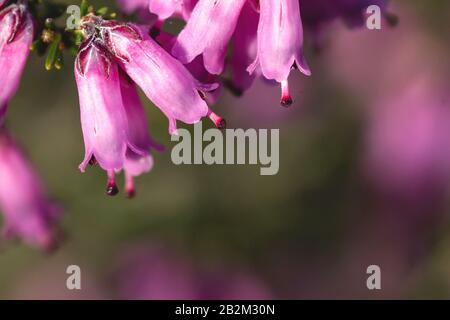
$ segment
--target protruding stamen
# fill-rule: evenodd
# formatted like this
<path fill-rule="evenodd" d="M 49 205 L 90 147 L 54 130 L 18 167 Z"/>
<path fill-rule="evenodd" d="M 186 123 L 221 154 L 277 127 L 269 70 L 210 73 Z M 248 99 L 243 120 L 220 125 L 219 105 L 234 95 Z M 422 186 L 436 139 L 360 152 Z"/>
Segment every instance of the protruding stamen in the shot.
<path fill-rule="evenodd" d="M 221 117 L 216 114 L 210 109 L 208 113 L 208 116 L 218 129 L 226 129 L 226 121 L 225 119 Z"/>
<path fill-rule="evenodd" d="M 281 88 L 282 92 L 281 97 L 281 106 L 286 107 L 287 107 L 291 106 L 293 102 L 292 98 L 290 94 L 288 82 L 287 80 L 281 82 Z"/>
<path fill-rule="evenodd" d="M 125 173 L 125 187 L 127 195 L 127 196 L 129 199 L 134 198 L 136 193 L 134 185 L 134 180 L 133 176 L 128 174 L 129 173 Z"/>
<path fill-rule="evenodd" d="M 106 194 L 110 196 L 114 196 L 118 194 L 119 190 L 116 183 L 115 178 L 115 174 L 113 170 L 109 170 L 108 173 L 108 179 L 106 191 Z"/>

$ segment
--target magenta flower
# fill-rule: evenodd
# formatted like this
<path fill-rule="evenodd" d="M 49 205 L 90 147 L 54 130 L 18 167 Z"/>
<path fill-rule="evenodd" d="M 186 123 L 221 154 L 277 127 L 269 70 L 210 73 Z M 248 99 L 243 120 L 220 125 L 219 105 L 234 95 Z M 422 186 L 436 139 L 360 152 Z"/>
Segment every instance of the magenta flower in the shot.
<path fill-rule="evenodd" d="M 187 69 L 192 75 L 194 78 L 203 83 L 215 85 L 216 82 L 219 86 L 219 87 L 207 95 L 202 95 L 208 103 L 212 104 L 216 103 L 219 99 L 222 89 L 219 76 L 211 74 L 206 70 L 204 65 L 202 56 L 198 56 L 191 63 L 184 65 Z M 155 39 L 167 52 L 171 52 L 172 48 L 176 41 L 176 36 L 161 30 Z"/>
<path fill-rule="evenodd" d="M 176 120 L 191 124 L 200 121 L 202 117 L 208 116 L 219 127 L 225 127 L 225 121 L 211 111 L 203 98 L 207 92 L 217 89 L 218 84 L 204 84 L 195 79 L 183 65 L 169 54 L 144 32 L 134 25 L 120 23 L 116 21 L 106 21 L 90 15 L 83 23 L 85 31 L 89 34 L 96 30 L 100 30 L 99 40 L 108 48 L 112 55 L 122 68 L 130 77 L 144 92 L 147 96 L 169 119 L 169 133 L 176 132 Z"/>
<path fill-rule="evenodd" d="M 135 12 L 148 7 L 149 0 L 117 0 L 118 3 L 121 9 L 127 14 L 131 14 L 135 13 Z"/>
<path fill-rule="evenodd" d="M 259 14 L 254 9 L 251 4 L 251 2 L 247 2 L 244 6 L 237 24 L 235 32 L 232 39 L 233 43 L 233 51 L 230 62 L 231 72 L 231 80 L 232 88 L 237 95 L 241 95 L 246 90 L 250 88 L 256 76 L 256 72 L 249 74 L 246 69 L 255 59 L 257 55 L 257 31 L 259 18 Z"/>
<path fill-rule="evenodd" d="M 149 0 L 117 0 L 119 6 L 124 13 L 128 15 L 136 14 L 139 20 L 144 23 L 151 23 L 156 21 L 157 17 L 149 12 L 148 8 L 149 6 Z"/>
<path fill-rule="evenodd" d="M 240 81 L 236 66 L 248 57 L 239 58 L 240 50 L 247 56 L 251 50 L 251 40 L 252 32 L 251 28 L 253 13 L 248 10 L 243 10 L 246 0 L 222 0 L 216 1 L 200 0 L 195 7 L 187 24 L 180 34 L 171 53 L 183 63 L 188 63 L 202 53 L 206 69 L 213 74 L 219 74 L 223 72 L 228 43 L 235 31 L 239 19 L 241 19 L 240 28 L 235 32 L 245 32 L 234 37 L 236 41 L 234 51 L 238 54 L 234 61 L 234 73 Z M 275 80 L 282 84 L 282 105 L 287 106 L 291 104 L 292 100 L 289 92 L 288 77 L 292 67 L 299 68 L 306 76 L 311 74 L 303 55 L 303 33 L 298 0 L 260 0 L 259 5 L 260 15 L 257 36 L 257 53 L 253 63 L 246 69 L 252 74 L 256 69 L 260 69 L 262 75 L 270 80 Z M 258 7 L 257 2 L 253 0 L 247 0 L 254 7 Z M 243 87 L 247 86 L 251 78 L 244 80 Z M 241 24 L 248 24 L 247 28 Z M 245 47 L 239 47 L 241 43 Z"/>
<path fill-rule="evenodd" d="M 188 20 L 195 5 L 198 0 L 116 0 L 124 13 L 129 14 L 137 13 L 139 17 L 140 22 L 148 24 L 152 22 L 156 22 L 154 26 L 161 27 L 165 19 L 174 16 L 182 19 L 186 21 Z M 155 17 L 158 21 L 155 21 Z"/>
<path fill-rule="evenodd" d="M 59 211 L 55 205 L 49 201 L 39 178 L 13 140 L 6 131 L 5 129 L 0 129 L 0 210 L 5 215 L 3 231 L 6 237 L 20 237 L 29 244 L 38 246 L 47 249 L 51 249 L 54 245 L 54 238 L 53 231 L 58 215 Z"/>
<path fill-rule="evenodd" d="M 139 97 L 135 83 L 122 71 L 119 71 L 121 92 L 123 103 L 127 117 L 128 127 L 127 135 L 133 145 L 146 152 L 146 155 L 138 154 L 129 148 L 127 149 L 124 168 L 125 168 L 126 192 L 131 197 L 135 194 L 133 178 L 151 170 L 153 166 L 153 159 L 150 153 L 151 148 L 161 152 L 164 148 L 155 142 L 150 136 L 148 123 L 144 108 Z"/>
<path fill-rule="evenodd" d="M 4 120 L 8 103 L 17 90 L 22 73 L 30 50 L 29 49 L 33 39 L 33 34 L 34 30 L 32 18 L 26 6 L 22 4 L 12 4 L 0 11 L 0 69 L 2 72 L 0 79 L 0 126 Z M 6 2 L 1 1 L 0 7 Z"/>
<path fill-rule="evenodd" d="M 79 94 L 81 121 L 85 145 L 85 157 L 79 168 L 83 173 L 89 163 L 98 163 L 108 174 L 107 195 L 114 195 L 119 192 L 115 181 L 115 173 L 120 171 L 126 167 L 127 159 L 135 159 L 150 162 L 149 153 L 135 132 L 129 128 L 127 115 L 122 98 L 118 67 L 108 52 L 97 39 L 90 38 L 81 45 L 76 61 L 75 68 L 76 80 Z M 140 171 L 148 171 L 151 167 L 151 162 L 141 168 Z M 135 168 L 129 164 L 131 172 L 129 176 L 137 175 Z M 128 191 L 133 192 L 132 185 L 128 185 Z M 129 101 L 131 97 L 127 94 L 125 98 Z M 129 110 L 133 110 L 134 106 L 129 106 Z M 137 146 L 134 142 L 142 144 Z M 128 112 L 132 118 L 132 112 Z"/>
<path fill-rule="evenodd" d="M 247 0 L 221 0 L 217 1 L 203 0 L 199 0 L 192 13 L 191 17 L 184 28 L 179 35 L 177 41 L 173 47 L 172 54 L 184 64 L 191 62 L 198 55 L 203 54 L 204 63 L 207 70 L 213 74 L 221 74 L 224 68 L 224 60 L 227 49 L 227 45 L 233 34 L 242 8 Z"/>
<path fill-rule="evenodd" d="M 147 0 L 149 3 L 149 8 L 150 12 L 156 14 L 160 20 L 164 20 L 172 16 L 177 16 L 182 18 L 187 21 L 188 20 L 195 5 L 198 0 Z"/>
<path fill-rule="evenodd" d="M 281 103 L 284 107 L 292 104 L 292 99 L 289 92 L 288 79 L 290 72 L 293 67 L 298 68 L 306 75 L 311 75 L 311 72 L 307 64 L 303 55 L 303 33 L 298 0 L 260 0 L 260 19 L 258 27 L 258 42 L 257 57 L 255 61 L 247 70 L 251 73 L 260 66 L 262 75 L 266 78 L 281 83 L 282 90 Z"/>

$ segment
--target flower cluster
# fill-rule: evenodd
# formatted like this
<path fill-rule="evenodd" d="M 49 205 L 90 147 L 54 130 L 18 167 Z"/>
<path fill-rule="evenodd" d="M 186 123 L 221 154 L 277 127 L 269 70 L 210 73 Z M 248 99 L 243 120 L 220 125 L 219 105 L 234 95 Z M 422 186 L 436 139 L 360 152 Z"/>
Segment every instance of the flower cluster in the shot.
<path fill-rule="evenodd" d="M 250 86 L 255 73 L 264 77 L 269 80 L 273 80 L 281 84 L 282 90 L 281 105 L 288 106 L 292 104 L 292 99 L 289 92 L 288 78 L 292 68 L 299 68 L 306 76 L 311 74 L 303 54 L 303 32 L 300 11 L 299 0 L 266 0 L 262 1 L 248 0 L 239 0 L 235 1 L 225 0 L 217 1 L 199 0 L 192 11 L 186 25 L 177 38 L 171 52 L 177 59 L 185 64 L 192 62 L 198 56 L 202 56 L 206 70 L 210 73 L 215 75 L 223 73 L 225 66 L 225 59 L 229 42 L 233 42 L 233 51 L 230 66 L 233 76 L 232 85 L 238 92 L 242 92 Z M 155 5 L 154 1 L 150 1 L 150 9 L 163 20 L 168 14 L 161 14 L 161 6 Z M 176 14 L 180 9 L 173 8 L 172 13 Z M 183 1 L 176 1 L 177 5 L 181 5 Z"/>
<path fill-rule="evenodd" d="M 121 171 L 125 172 L 125 190 L 130 197 L 135 194 L 133 178 L 151 170 L 153 163 L 152 152 L 164 149 L 150 137 L 147 117 L 137 90 L 142 90 L 148 99 L 168 118 L 169 134 L 176 134 L 178 121 L 192 125 L 207 117 L 219 128 L 225 128 L 226 121 L 214 112 L 210 105 L 216 102 L 223 86 L 238 95 L 249 89 L 257 76 L 281 85 L 281 105 L 287 107 L 293 102 L 289 89 L 289 74 L 296 68 L 309 77 L 311 73 L 303 52 L 303 28 L 315 29 L 324 22 L 340 17 L 358 22 L 369 3 L 365 1 L 301 0 L 117 0 L 126 15 L 138 13 L 139 24 L 115 20 L 116 13 L 108 14 L 108 8 L 93 9 L 85 0 L 81 1 L 81 19 L 74 30 L 55 24 L 56 20 L 64 14 L 65 8 L 52 1 L 24 0 L 0 0 L 0 69 L 2 73 L 0 97 L 0 207 L 6 216 L 6 234 L 17 235 L 35 244 L 48 247 L 52 242 L 51 231 L 57 215 L 36 175 L 7 132 L 5 122 L 8 104 L 16 91 L 31 48 L 39 54 L 46 54 L 45 68 L 61 70 L 64 50 L 74 51 L 76 56 L 74 70 L 79 96 L 81 124 L 85 146 L 85 157 L 79 167 L 84 173 L 88 165 L 98 164 L 107 174 L 107 195 L 114 195 L 118 193 L 115 175 Z M 173 16 L 187 23 L 177 36 L 164 32 L 165 21 Z M 385 10 L 386 0 L 377 3 Z M 53 12 L 48 16 L 41 16 L 42 12 Z M 39 10 L 38 6 L 46 6 L 47 10 Z"/>
<path fill-rule="evenodd" d="M 146 95 L 168 118 L 170 134 L 176 132 L 178 120 L 190 124 L 195 123 L 207 116 L 219 127 L 224 127 L 224 120 L 211 110 L 203 98 L 207 92 L 217 89 L 217 84 L 204 84 L 197 81 L 185 67 L 161 47 L 137 25 L 105 20 L 94 15 L 87 15 L 80 24 L 86 38 L 80 47 L 75 63 L 75 72 L 80 100 L 81 118 L 86 150 L 86 156 L 79 168 L 84 171 L 88 163 L 97 162 L 101 168 L 108 172 L 107 194 L 114 195 L 118 192 L 115 181 L 115 172 L 126 170 L 129 194 L 134 194 L 131 177 L 150 170 L 152 161 L 149 152 L 150 147 L 155 147 L 148 133 L 145 114 L 136 92 L 136 84 L 140 87 Z"/>

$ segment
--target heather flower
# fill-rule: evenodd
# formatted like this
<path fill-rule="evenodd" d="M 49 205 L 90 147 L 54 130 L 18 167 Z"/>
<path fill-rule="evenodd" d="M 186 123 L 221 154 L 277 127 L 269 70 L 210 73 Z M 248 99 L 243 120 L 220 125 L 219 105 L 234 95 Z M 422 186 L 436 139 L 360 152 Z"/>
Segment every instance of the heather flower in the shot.
<path fill-rule="evenodd" d="M 131 14 L 137 12 L 141 18 L 153 14 L 157 16 L 159 20 L 163 21 L 170 17 L 174 16 L 188 20 L 197 0 L 118 0 L 119 5 L 124 13 Z M 141 19 L 143 23 L 146 20 Z"/>
<path fill-rule="evenodd" d="M 233 45 L 233 52 L 230 60 L 231 74 L 231 88 L 237 95 L 241 95 L 245 91 L 250 88 L 256 76 L 256 72 L 249 74 L 246 69 L 255 60 L 257 53 L 257 31 L 259 18 L 259 14 L 254 9 L 251 4 L 251 2 L 246 2 L 237 23 L 236 29 L 232 39 Z"/>
<path fill-rule="evenodd" d="M 160 20 L 164 20 L 170 17 L 175 16 L 180 17 L 187 21 L 188 20 L 195 5 L 198 0 L 147 0 L 150 12 L 156 14 Z"/>
<path fill-rule="evenodd" d="M 6 237 L 20 237 L 29 244 L 48 249 L 52 248 L 54 244 L 53 230 L 59 213 L 56 206 L 48 200 L 46 193 L 39 178 L 24 156 L 19 148 L 8 134 L 5 129 L 0 129 L 0 211 L 5 215 L 3 232 Z"/>
<path fill-rule="evenodd" d="M 121 9 L 121 11 L 128 15 L 136 14 L 139 21 L 143 22 L 148 23 L 154 22 L 157 18 L 155 15 L 150 13 L 148 9 L 149 5 L 149 0 L 117 0 L 118 4 Z"/>
<path fill-rule="evenodd" d="M 121 67 L 136 84 L 143 90 L 146 95 L 169 119 L 169 133 L 176 133 L 176 120 L 191 124 L 200 121 L 202 117 L 208 116 L 219 128 L 225 125 L 224 120 L 211 111 L 203 98 L 206 92 L 215 90 L 218 86 L 217 84 L 204 84 L 195 79 L 183 65 L 169 54 L 144 32 L 135 25 L 103 20 L 97 17 L 89 16 L 83 22 L 83 27 L 87 34 L 99 29 L 99 39 L 111 53 L 113 58 L 119 63 Z"/>
<path fill-rule="evenodd" d="M 85 145 L 85 157 L 79 168 L 83 173 L 89 163 L 97 163 L 108 173 L 107 195 L 116 195 L 118 190 L 115 180 L 115 173 L 125 168 L 127 163 L 130 170 L 129 176 L 133 176 L 151 169 L 151 161 L 145 141 L 139 140 L 138 129 L 129 128 L 127 115 L 122 98 L 118 67 L 108 52 L 97 39 L 89 38 L 81 45 L 75 64 L 75 75 L 79 93 L 81 121 Z M 142 161 L 146 163 L 137 169 L 131 165 L 130 161 Z M 133 114 L 130 110 L 136 106 L 129 106 L 128 115 L 134 120 Z M 127 91 L 125 97 L 127 102 L 131 99 Z M 127 191 L 134 191 L 129 183 Z M 141 122 L 135 125 L 140 126 Z"/>
<path fill-rule="evenodd" d="M 191 62 L 185 65 L 185 66 L 195 79 L 203 83 L 209 84 L 213 84 L 217 83 L 219 87 L 213 91 L 208 93 L 208 95 L 203 95 L 208 104 L 213 104 L 217 102 L 220 96 L 222 87 L 219 76 L 211 74 L 205 68 L 202 56 L 198 56 Z M 171 52 L 172 48 L 176 41 L 176 36 L 161 30 L 158 34 L 155 39 L 167 52 Z"/>
<path fill-rule="evenodd" d="M 127 135 L 131 143 L 138 148 L 145 151 L 146 155 L 139 154 L 128 148 L 126 154 L 125 163 L 124 167 L 125 171 L 126 191 L 129 196 L 133 196 L 135 192 L 134 187 L 133 178 L 151 170 L 153 166 L 153 159 L 150 153 L 151 148 L 161 152 L 163 147 L 156 143 L 150 136 L 148 122 L 146 116 L 144 107 L 141 102 L 135 83 L 122 71 L 119 71 L 121 92 L 123 103 L 127 117 L 128 127 Z"/>
<path fill-rule="evenodd" d="M 255 61 L 247 70 L 251 73 L 258 67 L 260 67 L 262 75 L 269 80 L 274 80 L 280 83 L 282 88 L 281 105 L 288 106 L 292 104 L 292 99 L 289 91 L 288 78 L 292 68 L 299 68 L 306 75 L 312 74 L 303 56 L 303 33 L 298 0 L 260 0 L 260 18 L 258 28 L 258 40 L 257 57 Z"/>
<path fill-rule="evenodd" d="M 123 12 L 127 14 L 132 14 L 143 9 L 147 9 L 148 7 L 149 0 L 117 0 L 118 3 Z"/>
<path fill-rule="evenodd" d="M 32 42 L 34 29 L 31 15 L 25 5 L 21 4 L 12 4 L 0 11 L 0 69 L 2 73 L 0 80 L 0 112 L 0 126 L 4 120 L 8 103 L 17 90 L 19 83 L 29 52 L 29 48 Z M 5 4 L 4 0 L 0 5 Z"/>
<path fill-rule="evenodd" d="M 204 63 L 207 70 L 213 74 L 221 74 L 224 68 L 224 60 L 227 49 L 227 45 L 233 34 L 242 8 L 247 0 L 221 0 L 217 1 L 203 0 L 199 0 L 192 13 L 191 17 L 184 28 L 179 35 L 177 41 L 173 47 L 172 54 L 184 64 L 191 62 L 198 55 L 203 54 Z"/>
<path fill-rule="evenodd" d="M 236 29 L 239 20 L 241 20 L 240 27 L 236 32 L 235 39 L 235 52 L 233 74 L 237 76 L 237 81 L 243 81 L 243 89 L 250 84 L 253 78 L 243 79 L 236 70 L 240 63 L 246 60 L 252 49 L 252 21 L 254 13 L 247 9 L 243 10 L 244 6 L 248 3 L 257 9 L 258 5 L 253 1 L 239 0 L 235 1 L 227 0 L 218 1 L 200 0 L 195 7 L 187 24 L 180 34 L 171 53 L 183 63 L 188 63 L 202 53 L 206 69 L 213 74 L 219 74 L 223 72 L 228 43 Z M 311 74 L 303 55 L 303 33 L 298 0 L 260 0 L 259 5 L 260 15 L 257 36 L 257 52 L 255 61 L 246 69 L 252 74 L 257 68 L 265 78 L 281 83 L 282 89 L 282 96 L 281 103 L 286 106 L 292 103 L 288 83 L 288 77 L 292 67 L 299 68 L 306 76 Z M 240 51 L 244 51 L 244 57 L 239 57 Z"/>

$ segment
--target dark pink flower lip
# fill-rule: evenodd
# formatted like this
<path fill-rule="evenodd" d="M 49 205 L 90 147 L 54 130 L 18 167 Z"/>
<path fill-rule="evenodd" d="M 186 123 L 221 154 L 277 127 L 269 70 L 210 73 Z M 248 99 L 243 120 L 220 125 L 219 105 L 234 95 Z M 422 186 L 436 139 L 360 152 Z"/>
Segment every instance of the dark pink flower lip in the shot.
<path fill-rule="evenodd" d="M 208 111 L 208 116 L 218 129 L 226 129 L 226 120 L 223 118 L 219 116 L 211 110 Z"/>

